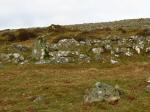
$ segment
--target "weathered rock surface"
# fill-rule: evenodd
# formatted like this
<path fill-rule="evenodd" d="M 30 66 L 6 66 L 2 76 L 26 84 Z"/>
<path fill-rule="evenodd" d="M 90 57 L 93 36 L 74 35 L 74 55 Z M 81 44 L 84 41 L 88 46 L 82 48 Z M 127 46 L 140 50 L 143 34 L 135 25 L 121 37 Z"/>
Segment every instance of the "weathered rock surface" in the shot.
<path fill-rule="evenodd" d="M 25 61 L 24 57 L 20 54 L 18 53 L 11 53 L 7 54 L 5 53 L 1 53 L 0 56 L 0 60 L 2 60 L 4 62 L 8 62 L 17 63 L 21 63 Z"/>
<path fill-rule="evenodd" d="M 94 87 L 90 89 L 84 97 L 84 102 L 87 103 L 100 102 L 104 101 L 109 102 L 115 102 L 119 100 L 120 98 L 121 93 L 119 89 L 116 87 L 116 88 L 110 85 L 104 83 L 98 82 L 97 82 Z"/>
<path fill-rule="evenodd" d="M 78 41 L 72 38 L 73 39 L 60 39 L 58 42 L 54 43 L 48 43 L 44 37 L 40 37 L 36 39 L 34 45 L 32 49 L 32 58 L 36 60 L 36 64 L 61 63 L 61 64 L 72 63 L 78 63 L 82 62 L 86 63 L 95 62 L 99 63 L 103 62 L 104 63 L 119 64 L 121 61 L 122 57 L 132 57 L 138 55 L 143 55 L 149 57 L 150 53 L 150 38 L 148 37 L 144 37 L 132 36 L 128 38 L 120 37 L 111 37 L 99 39 L 87 39 L 80 41 Z M 23 55 L 19 56 L 20 52 L 23 53 L 27 52 L 29 50 L 30 52 L 29 48 L 21 45 L 13 45 L 13 48 L 15 48 L 17 54 L 7 53 L 7 55 L 4 54 L 6 53 L 1 53 L 0 56 L 3 61 L 6 60 L 11 62 L 13 60 L 16 62 L 20 62 L 24 60 L 23 58 L 24 56 Z M 28 62 L 32 61 L 29 58 Z M 11 60 L 10 57 L 14 57 Z"/>
<path fill-rule="evenodd" d="M 57 44 L 59 48 L 69 48 L 79 46 L 79 42 L 74 39 L 64 39 L 60 40 Z"/>
<path fill-rule="evenodd" d="M 22 45 L 14 44 L 12 46 L 15 50 L 23 52 L 29 51 L 30 49 L 30 48 Z"/>
<path fill-rule="evenodd" d="M 39 38 L 35 41 L 32 53 L 33 58 L 37 60 L 42 60 L 48 57 L 49 55 L 48 45 L 47 41 L 43 38 Z"/>

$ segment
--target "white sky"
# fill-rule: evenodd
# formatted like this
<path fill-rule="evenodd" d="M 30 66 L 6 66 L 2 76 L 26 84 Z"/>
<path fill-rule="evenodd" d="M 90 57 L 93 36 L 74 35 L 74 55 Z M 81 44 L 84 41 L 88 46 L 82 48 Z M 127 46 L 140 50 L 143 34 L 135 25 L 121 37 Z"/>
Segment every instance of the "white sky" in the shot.
<path fill-rule="evenodd" d="M 95 22 L 108 21 L 123 19 L 136 18 L 149 18 L 150 16 L 150 0 L 0 0 L 0 29 L 11 28 L 30 27 L 43 26 L 47 26 L 51 24 L 71 24 Z"/>

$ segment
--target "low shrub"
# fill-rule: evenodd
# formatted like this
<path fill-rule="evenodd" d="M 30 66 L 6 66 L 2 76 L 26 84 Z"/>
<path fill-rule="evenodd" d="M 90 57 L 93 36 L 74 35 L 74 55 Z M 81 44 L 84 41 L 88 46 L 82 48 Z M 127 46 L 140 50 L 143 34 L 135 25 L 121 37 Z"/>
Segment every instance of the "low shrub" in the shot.
<path fill-rule="evenodd" d="M 139 30 L 136 34 L 136 35 L 141 36 L 149 36 L 150 34 L 150 30 L 148 29 L 142 29 L 144 30 Z"/>
<path fill-rule="evenodd" d="M 23 29 L 21 29 L 17 30 L 17 32 L 15 34 L 16 40 L 19 41 L 24 41 L 29 39 L 32 38 L 36 37 L 36 34 L 33 32 L 31 32 L 27 30 Z"/>

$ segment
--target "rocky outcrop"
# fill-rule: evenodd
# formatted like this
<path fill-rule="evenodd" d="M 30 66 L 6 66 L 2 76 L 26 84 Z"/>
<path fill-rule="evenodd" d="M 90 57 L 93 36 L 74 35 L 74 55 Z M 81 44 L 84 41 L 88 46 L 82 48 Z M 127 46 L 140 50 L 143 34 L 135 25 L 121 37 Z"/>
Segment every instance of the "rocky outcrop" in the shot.
<path fill-rule="evenodd" d="M 131 57 L 139 55 L 147 56 L 147 58 L 150 54 L 150 37 L 144 37 L 133 36 L 129 37 L 110 37 L 99 39 L 86 39 L 79 41 L 76 40 L 72 38 L 70 39 L 61 39 L 57 42 L 53 43 L 48 43 L 45 38 L 41 37 L 37 38 L 34 43 L 32 50 L 32 59 L 36 60 L 36 64 L 55 63 L 53 64 L 62 63 L 60 64 L 67 63 L 88 63 L 92 62 L 101 63 L 106 63 L 117 64 L 121 63 L 122 56 L 123 57 Z M 14 50 L 15 48 L 15 53 L 22 53 L 21 55 L 25 53 L 30 51 L 30 48 L 20 45 L 13 45 Z M 28 61 L 33 61 L 29 59 Z"/>

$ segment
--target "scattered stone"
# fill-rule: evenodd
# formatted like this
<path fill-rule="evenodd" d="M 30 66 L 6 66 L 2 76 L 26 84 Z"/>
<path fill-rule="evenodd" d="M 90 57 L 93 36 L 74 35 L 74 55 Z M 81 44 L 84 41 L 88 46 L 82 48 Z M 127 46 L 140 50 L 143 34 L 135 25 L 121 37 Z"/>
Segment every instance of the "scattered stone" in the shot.
<path fill-rule="evenodd" d="M 22 54 L 28 50 L 30 50 L 29 48 L 22 45 L 20 45 L 14 44 L 13 46 L 16 50 L 15 52 L 11 53 L 0 53 L 0 61 L 3 62 L 11 62 L 16 63 L 25 64 L 29 62 L 32 58 L 36 60 L 36 64 L 60 63 L 80 63 L 84 62 L 89 63 L 93 61 L 97 61 L 99 63 L 106 61 L 104 62 L 109 62 L 113 64 L 117 64 L 121 61 L 122 57 L 131 57 L 135 55 L 138 55 L 143 54 L 148 57 L 148 56 L 150 52 L 150 37 L 145 37 L 131 36 L 130 38 L 116 37 L 110 37 L 98 39 L 86 39 L 78 41 L 72 38 L 73 39 L 62 39 L 55 43 L 48 44 L 48 43 L 45 38 L 44 40 L 45 35 L 44 35 L 35 40 L 35 42 L 32 51 L 32 55 L 26 58 L 28 58 L 28 62 L 27 61 Z M 18 51 L 20 52 L 18 54 L 17 50 Z"/>
<path fill-rule="evenodd" d="M 79 62 L 83 62 L 90 63 L 91 59 L 90 57 L 89 57 L 85 54 L 79 54 Z"/>
<path fill-rule="evenodd" d="M 92 51 L 94 54 L 100 54 L 104 52 L 104 49 L 102 48 L 93 48 Z"/>
<path fill-rule="evenodd" d="M 14 53 L 13 55 L 15 59 L 16 57 L 16 59 L 20 57 L 20 54 L 19 53 Z"/>
<path fill-rule="evenodd" d="M 43 101 L 43 97 L 42 96 L 39 96 L 35 97 L 36 98 L 32 101 L 35 103 L 39 103 Z"/>
<path fill-rule="evenodd" d="M 149 47 L 145 49 L 145 51 L 146 53 L 150 53 L 150 47 Z"/>
<path fill-rule="evenodd" d="M 125 51 L 125 56 L 129 56 L 128 57 L 134 56 L 133 55 L 132 51 L 131 53 L 129 49 L 126 53 Z"/>
<path fill-rule="evenodd" d="M 17 63 L 21 63 L 25 61 L 23 60 L 25 60 L 23 56 L 18 53 L 8 53 L 10 54 L 1 53 L 0 55 L 0 59 L 4 62 L 10 62 Z"/>
<path fill-rule="evenodd" d="M 25 60 L 19 64 L 23 65 L 28 63 L 28 60 Z"/>
<path fill-rule="evenodd" d="M 51 63 L 55 63 L 64 64 L 69 63 L 71 60 L 71 58 L 67 57 L 54 57 L 52 58 L 51 59 Z"/>
<path fill-rule="evenodd" d="M 12 47 L 15 49 L 15 50 L 23 52 L 29 51 L 30 49 L 31 48 L 21 45 L 15 44 L 14 43 Z"/>
<path fill-rule="evenodd" d="M 150 77 L 145 80 L 147 83 L 150 83 Z"/>
<path fill-rule="evenodd" d="M 141 52 L 140 48 L 137 46 L 135 46 L 135 49 L 138 54 L 142 53 Z"/>
<path fill-rule="evenodd" d="M 150 85 L 149 85 L 145 87 L 145 90 L 149 92 L 150 92 Z"/>
<path fill-rule="evenodd" d="M 108 102 L 115 102 L 119 100 L 120 98 L 121 93 L 119 89 L 112 86 L 104 83 L 98 82 L 97 82 L 94 87 L 90 89 L 84 97 L 84 102 L 86 103 L 101 102 L 105 101 Z"/>
<path fill-rule="evenodd" d="M 38 65 L 43 64 L 48 64 L 52 62 L 49 60 L 40 60 L 34 63 Z"/>
<path fill-rule="evenodd" d="M 107 44 L 104 46 L 107 51 L 108 51 L 112 50 L 112 46 L 108 44 Z"/>
<path fill-rule="evenodd" d="M 59 48 L 57 44 L 55 43 L 53 43 L 49 45 L 49 51 L 51 52 L 60 50 L 59 49 Z"/>
<path fill-rule="evenodd" d="M 111 64 L 118 64 L 119 62 L 115 60 L 112 59 L 110 60 Z"/>

